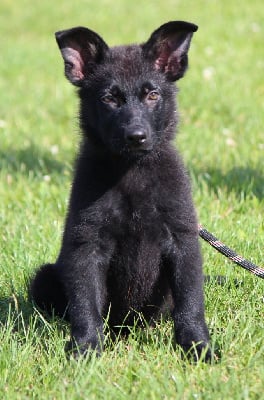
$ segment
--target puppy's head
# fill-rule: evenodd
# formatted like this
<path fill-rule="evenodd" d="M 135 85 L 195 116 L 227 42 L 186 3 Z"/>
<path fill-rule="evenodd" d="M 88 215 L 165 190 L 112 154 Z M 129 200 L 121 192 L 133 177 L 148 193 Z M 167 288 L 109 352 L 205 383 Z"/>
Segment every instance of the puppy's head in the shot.
<path fill-rule="evenodd" d="M 80 118 L 82 130 L 98 145 L 103 146 L 112 152 L 118 154 L 139 156 L 151 151 L 164 140 L 170 140 L 175 129 L 175 89 L 172 83 L 183 76 L 188 66 L 188 52 L 192 36 L 197 29 L 196 25 L 181 21 L 173 21 L 165 24 L 152 33 L 147 42 L 141 45 L 121 46 L 110 48 L 98 34 L 86 28 L 78 27 L 56 33 L 56 39 L 65 64 L 65 74 L 69 81 L 80 88 L 79 92 L 81 101 Z"/>

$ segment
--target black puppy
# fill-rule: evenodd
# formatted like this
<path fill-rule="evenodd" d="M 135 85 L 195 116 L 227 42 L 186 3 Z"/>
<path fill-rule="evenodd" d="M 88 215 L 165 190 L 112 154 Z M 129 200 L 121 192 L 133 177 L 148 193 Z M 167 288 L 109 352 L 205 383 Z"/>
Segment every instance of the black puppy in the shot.
<path fill-rule="evenodd" d="M 197 30 L 197 26 L 188 22 L 176 21 L 164 24 L 152 34 L 148 41 L 142 45 L 121 46 L 109 48 L 100 36 L 87 28 L 79 27 L 56 33 L 56 38 L 64 60 L 66 77 L 79 88 L 80 106 L 80 125 L 83 132 L 82 141 L 77 159 L 69 207 L 60 253 L 56 263 L 42 266 L 32 282 L 31 291 L 37 306 L 70 319 L 72 340 L 70 346 L 76 352 L 84 353 L 91 349 L 100 352 L 103 344 L 103 319 L 108 314 L 110 327 L 133 324 L 140 311 L 148 322 L 155 321 L 163 311 L 169 310 L 174 321 L 176 342 L 188 351 L 195 343 L 198 356 L 208 345 L 209 337 L 204 315 L 202 264 L 198 241 L 197 223 L 188 179 L 180 157 L 172 145 L 177 121 L 175 98 L 176 90 L 173 83 L 184 75 L 188 62 L 187 54 L 193 33 Z M 206 358 L 211 358 L 208 349 Z"/>

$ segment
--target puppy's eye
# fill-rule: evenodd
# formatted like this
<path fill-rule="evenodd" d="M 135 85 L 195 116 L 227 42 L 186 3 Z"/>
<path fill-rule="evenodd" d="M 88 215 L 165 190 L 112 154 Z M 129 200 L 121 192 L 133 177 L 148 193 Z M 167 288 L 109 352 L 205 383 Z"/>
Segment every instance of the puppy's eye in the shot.
<path fill-rule="evenodd" d="M 117 104 L 117 102 L 115 98 L 115 97 L 110 94 L 107 94 L 101 97 L 101 101 L 105 103 L 106 104 Z"/>
<path fill-rule="evenodd" d="M 154 90 L 150 92 L 146 95 L 146 100 L 152 101 L 156 101 L 158 100 L 160 96 L 158 92 Z"/>

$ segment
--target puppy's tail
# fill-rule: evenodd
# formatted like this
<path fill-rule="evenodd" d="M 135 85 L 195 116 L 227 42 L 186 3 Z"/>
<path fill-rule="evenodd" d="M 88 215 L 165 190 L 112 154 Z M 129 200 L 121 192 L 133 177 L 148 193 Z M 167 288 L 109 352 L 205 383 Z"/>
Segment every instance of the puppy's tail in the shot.
<path fill-rule="evenodd" d="M 37 306 L 41 309 L 47 312 L 51 316 L 54 314 L 62 318 L 67 319 L 67 310 L 68 302 L 65 291 L 63 285 L 58 276 L 56 264 L 46 264 L 40 267 L 32 281 L 30 286 L 29 291 L 30 296 Z"/>

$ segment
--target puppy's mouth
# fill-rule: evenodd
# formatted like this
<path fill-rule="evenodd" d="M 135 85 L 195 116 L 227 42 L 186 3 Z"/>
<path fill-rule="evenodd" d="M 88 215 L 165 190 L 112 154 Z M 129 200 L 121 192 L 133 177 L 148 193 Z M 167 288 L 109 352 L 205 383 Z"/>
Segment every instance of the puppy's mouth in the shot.
<path fill-rule="evenodd" d="M 131 160 L 141 158 L 150 154 L 153 148 L 152 146 L 148 146 L 147 148 L 143 147 L 131 147 L 125 146 L 120 152 L 120 154 L 121 156 Z"/>
<path fill-rule="evenodd" d="M 118 140 L 112 141 L 110 145 L 111 149 L 111 152 L 118 154 L 125 157 L 131 158 L 135 158 L 142 157 L 152 152 L 154 146 L 151 140 L 145 139 L 147 140 L 139 141 L 131 141 L 123 140 L 125 141 Z"/>
<path fill-rule="evenodd" d="M 141 155 L 147 154 L 152 151 L 153 147 L 151 144 L 143 143 L 145 144 L 134 146 L 130 146 L 126 145 L 126 151 L 130 152 L 129 153 Z"/>

